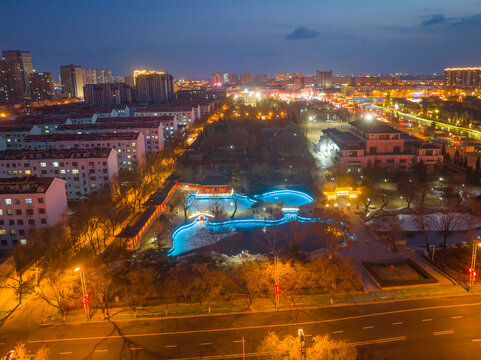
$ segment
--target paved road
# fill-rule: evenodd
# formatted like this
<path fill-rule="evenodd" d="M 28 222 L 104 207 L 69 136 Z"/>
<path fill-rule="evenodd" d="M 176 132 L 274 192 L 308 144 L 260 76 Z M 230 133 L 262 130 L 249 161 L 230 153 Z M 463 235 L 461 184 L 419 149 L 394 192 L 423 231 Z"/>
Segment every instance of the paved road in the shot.
<path fill-rule="evenodd" d="M 58 325 L 40 328 L 22 335 L 17 331 L 0 329 L 1 355 L 20 339 L 27 342 L 29 348 L 34 349 L 44 344 L 50 346 L 57 359 L 238 359 L 242 358 L 242 338 L 245 339 L 247 358 L 256 358 L 255 353 L 260 340 L 271 330 L 279 334 L 296 334 L 298 328 L 303 328 L 309 342 L 312 336 L 320 334 L 330 334 L 334 337 L 356 344 L 361 358 L 372 359 L 481 359 L 481 296 L 457 297 L 414 300 L 289 311 L 195 317 L 176 319 L 103 322 L 84 324 Z"/>

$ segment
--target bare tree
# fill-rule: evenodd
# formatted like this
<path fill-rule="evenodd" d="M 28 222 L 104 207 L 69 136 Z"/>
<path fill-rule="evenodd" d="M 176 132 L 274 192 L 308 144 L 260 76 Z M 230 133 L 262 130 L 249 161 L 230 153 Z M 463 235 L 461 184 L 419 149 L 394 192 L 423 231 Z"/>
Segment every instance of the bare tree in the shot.
<path fill-rule="evenodd" d="M 266 285 L 264 277 L 265 271 L 265 263 L 263 263 L 252 261 L 248 261 L 232 268 L 228 278 L 232 287 L 243 297 L 247 300 L 249 309 L 253 309 L 253 303 L 256 298 L 264 292 Z"/>
<path fill-rule="evenodd" d="M 380 212 L 382 212 L 385 207 L 389 204 L 389 200 L 387 196 L 386 195 L 382 195 L 382 203 L 380 208 Z"/>
<path fill-rule="evenodd" d="M 126 269 L 126 274 L 122 278 L 122 291 L 123 297 L 134 314 L 134 320 L 137 316 L 137 309 L 146 303 L 147 299 L 151 297 L 155 294 L 154 279 L 154 271 L 146 269 L 140 266 L 130 269 Z"/>
<path fill-rule="evenodd" d="M 393 251 L 397 251 L 396 241 L 399 235 L 404 229 L 403 225 L 404 221 L 397 216 L 387 216 L 382 218 L 382 221 L 380 225 L 380 231 L 385 234 L 387 240 L 392 247 Z"/>
<path fill-rule="evenodd" d="M 481 218 L 476 215 L 476 214 L 469 211 L 465 211 L 459 216 L 461 217 L 460 221 L 467 227 L 468 231 L 467 233 L 468 237 L 468 241 L 472 241 L 474 237 L 474 233 L 477 228 L 481 227 Z"/>
<path fill-rule="evenodd" d="M 446 212 L 443 212 L 433 215 L 434 223 L 435 228 L 440 232 L 443 238 L 443 248 L 446 249 L 447 245 L 447 240 L 450 235 L 455 228 L 461 223 L 459 216 L 455 213 Z"/>
<path fill-rule="evenodd" d="M 110 304 L 114 297 L 114 278 L 111 270 L 109 270 L 105 265 L 99 265 L 97 268 L 93 269 L 87 273 L 85 275 L 86 280 L 90 298 L 100 307 L 104 320 L 110 318 L 110 312 L 109 314 Z"/>
<path fill-rule="evenodd" d="M 413 219 L 417 229 L 422 232 L 423 235 L 425 240 L 425 243 L 427 251 L 429 251 L 429 245 L 430 247 L 428 236 L 428 231 L 430 231 L 434 230 L 433 217 L 426 213 L 425 208 L 421 208 L 418 212 L 418 213 L 413 216 Z"/>

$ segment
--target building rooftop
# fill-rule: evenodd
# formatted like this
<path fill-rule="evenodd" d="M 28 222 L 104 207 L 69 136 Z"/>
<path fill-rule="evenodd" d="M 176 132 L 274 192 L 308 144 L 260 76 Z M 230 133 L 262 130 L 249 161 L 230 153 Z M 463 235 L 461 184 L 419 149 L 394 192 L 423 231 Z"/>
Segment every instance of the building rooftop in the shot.
<path fill-rule="evenodd" d="M 32 130 L 32 128 L 36 125 L 30 124 L 26 125 L 20 124 L 6 124 L 4 125 L 0 125 L 0 133 L 17 132 L 28 132 Z"/>
<path fill-rule="evenodd" d="M 67 159 L 90 158 L 107 158 L 114 149 L 108 148 L 93 148 L 91 149 L 57 149 L 35 150 L 31 150 L 13 151 L 15 150 L 0 151 L 0 160 L 14 160 L 37 159 Z"/>
<path fill-rule="evenodd" d="M 150 118 L 150 121 L 134 122 L 103 122 L 91 124 L 63 124 L 58 126 L 56 130 L 60 132 L 64 131 L 73 130 L 71 131 L 79 130 L 77 131 L 86 130 L 96 130 L 109 129 L 113 130 L 120 129 L 127 129 L 150 128 L 155 128 L 159 127 L 162 122 L 161 120 L 157 119 Z M 121 117 L 117 119 L 122 119 Z"/>
<path fill-rule="evenodd" d="M 350 123 L 352 126 L 357 128 L 367 133 L 376 134 L 383 134 L 402 133 L 402 131 L 398 130 L 391 126 L 381 122 L 374 120 L 368 121 L 363 119 L 361 120 L 357 120 Z"/>
<path fill-rule="evenodd" d="M 70 141 L 90 141 L 113 140 L 137 140 L 141 133 L 137 132 L 124 132 L 120 133 L 108 132 L 107 133 L 101 132 L 103 133 L 75 134 L 56 134 L 56 133 L 48 135 L 30 135 L 24 138 L 26 142 L 42 141 L 47 142 Z"/>
<path fill-rule="evenodd" d="M 38 193 L 45 193 L 55 178 L 51 177 L 38 177 L 30 176 L 32 177 L 12 178 L 0 178 L 0 194 L 7 194 Z"/>
<path fill-rule="evenodd" d="M 139 116 L 135 117 L 113 117 L 99 118 L 96 120 L 96 124 L 105 123 L 136 123 L 135 125 L 137 125 L 137 123 L 159 121 L 162 122 L 172 121 L 174 120 L 174 116 L 152 116 L 154 117 L 146 116 Z"/>

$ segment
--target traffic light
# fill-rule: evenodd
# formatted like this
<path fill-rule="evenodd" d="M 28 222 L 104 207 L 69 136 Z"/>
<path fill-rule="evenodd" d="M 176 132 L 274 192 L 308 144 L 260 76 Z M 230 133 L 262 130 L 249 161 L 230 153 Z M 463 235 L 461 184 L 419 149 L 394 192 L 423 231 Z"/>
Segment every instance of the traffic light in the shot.
<path fill-rule="evenodd" d="M 89 295 L 88 293 L 83 296 L 83 301 L 82 299 L 84 309 L 87 309 L 88 308 L 89 300 Z"/>
<path fill-rule="evenodd" d="M 474 270 L 476 269 L 470 268 L 469 269 L 470 279 L 471 277 L 472 281 L 476 281 L 477 272 Z"/>

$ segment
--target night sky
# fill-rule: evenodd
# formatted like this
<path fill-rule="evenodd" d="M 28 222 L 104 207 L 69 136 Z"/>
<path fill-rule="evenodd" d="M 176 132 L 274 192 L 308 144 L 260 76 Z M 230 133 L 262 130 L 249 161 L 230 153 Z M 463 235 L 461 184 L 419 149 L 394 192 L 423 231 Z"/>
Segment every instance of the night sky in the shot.
<path fill-rule="evenodd" d="M 50 71 L 57 75 L 61 64 L 73 63 L 88 68 L 111 68 L 114 74 L 126 74 L 137 68 L 167 70 L 177 77 L 183 76 L 195 78 L 208 77 L 213 71 L 265 73 L 270 75 L 276 72 L 295 72 L 314 73 L 316 69 L 332 69 L 335 74 L 366 74 L 403 72 L 414 73 L 440 73 L 445 66 L 481 65 L 481 1 L 459 0 L 297 0 L 293 1 L 271 0 L 155 0 L 151 1 L 135 0 L 0 0 L 0 49 L 31 50 L 35 71 Z"/>

